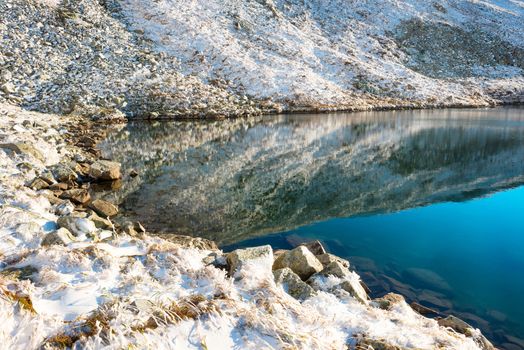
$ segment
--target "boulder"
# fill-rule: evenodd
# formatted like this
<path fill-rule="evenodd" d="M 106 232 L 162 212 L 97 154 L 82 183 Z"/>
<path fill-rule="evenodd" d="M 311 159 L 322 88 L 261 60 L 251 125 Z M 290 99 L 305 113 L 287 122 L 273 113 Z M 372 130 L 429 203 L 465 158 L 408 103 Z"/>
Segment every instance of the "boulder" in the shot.
<path fill-rule="evenodd" d="M 82 204 L 89 202 L 91 197 L 86 189 L 76 188 L 78 189 L 73 189 L 67 190 L 60 194 L 59 198 L 64 199 L 68 199 L 72 201 L 73 203 Z"/>
<path fill-rule="evenodd" d="M 94 233 L 97 229 L 95 225 L 91 220 L 84 218 L 69 215 L 67 216 L 62 216 L 57 220 L 57 224 L 61 227 L 68 229 L 74 236 L 90 235 Z"/>
<path fill-rule="evenodd" d="M 437 321 L 440 326 L 453 329 L 455 331 L 473 339 L 481 349 L 486 350 L 495 350 L 494 346 L 480 333 L 480 331 L 475 330 L 472 326 L 457 317 L 451 315 L 445 318 L 442 318 Z"/>
<path fill-rule="evenodd" d="M 23 142 L 17 142 L 15 143 L 8 143 L 0 144 L 0 148 L 11 151 L 17 154 L 24 154 L 35 158 L 44 163 L 45 159 L 40 151 L 35 148 L 32 144 Z"/>
<path fill-rule="evenodd" d="M 309 242 L 300 244 L 302 246 L 304 246 L 309 249 L 308 250 L 316 256 L 318 255 L 325 254 L 326 254 L 326 251 L 323 246 L 321 242 L 317 240 Z"/>
<path fill-rule="evenodd" d="M 95 212 L 103 217 L 108 217 L 115 216 L 118 212 L 118 207 L 111 203 L 107 201 L 99 199 L 97 199 L 93 201 L 87 206 L 95 211 Z"/>
<path fill-rule="evenodd" d="M 102 229 L 108 229 L 112 230 L 113 228 L 112 222 L 109 219 L 103 218 L 99 216 L 94 212 L 92 212 L 87 218 L 93 222 L 97 228 Z"/>
<path fill-rule="evenodd" d="M 321 262 L 324 267 L 326 267 L 331 263 L 336 261 L 343 265 L 345 267 L 349 269 L 350 265 L 349 261 L 341 258 L 332 254 L 326 253 L 325 254 L 321 254 L 316 256 L 319 261 Z"/>
<path fill-rule="evenodd" d="M 404 297 L 402 295 L 394 293 L 389 293 L 380 298 L 377 298 L 373 300 L 373 304 L 379 308 L 385 310 L 390 310 L 393 306 L 397 304 L 405 301 Z"/>
<path fill-rule="evenodd" d="M 341 262 L 337 261 L 333 261 L 330 263 L 317 274 L 326 276 L 331 275 L 332 275 L 339 278 L 346 278 L 350 273 L 349 269 L 342 264 Z"/>
<path fill-rule="evenodd" d="M 168 241 L 179 245 L 183 247 L 204 250 L 218 250 L 218 246 L 214 241 L 206 239 L 199 237 L 195 237 L 182 235 L 172 234 L 156 234 L 152 236 L 157 236 L 162 238 Z"/>
<path fill-rule="evenodd" d="M 227 255 L 227 260 L 229 267 L 230 274 L 234 274 L 234 272 L 238 270 L 247 262 L 252 260 L 270 258 L 272 261 L 273 257 L 272 247 L 268 245 L 256 247 L 235 250 Z"/>
<path fill-rule="evenodd" d="M 121 178 L 121 167 L 120 163 L 106 160 L 96 160 L 91 166 L 89 172 L 89 176 L 98 181 L 107 181 L 116 180 Z"/>
<path fill-rule="evenodd" d="M 35 178 L 29 185 L 30 188 L 34 190 L 38 190 L 45 189 L 49 188 L 49 184 L 47 182 L 40 178 Z"/>
<path fill-rule="evenodd" d="M 67 228 L 61 227 L 59 229 L 49 233 L 44 237 L 41 244 L 42 246 L 55 245 L 66 245 L 75 241 L 75 238 Z"/>
<path fill-rule="evenodd" d="M 54 165 L 51 169 L 51 171 L 54 177 L 57 182 L 72 182 L 76 181 L 77 177 L 78 177 L 74 170 L 72 169 L 68 166 L 62 163 Z"/>
<path fill-rule="evenodd" d="M 366 304 L 368 299 L 367 293 L 366 292 L 360 283 L 356 274 L 355 277 L 356 278 L 348 279 L 344 281 L 335 288 L 337 288 L 341 289 L 349 293 L 349 294 L 360 302 Z"/>
<path fill-rule="evenodd" d="M 322 270 L 324 268 L 318 259 L 304 246 L 299 246 L 289 251 L 282 254 L 274 261 L 273 270 L 276 270 L 288 267 L 303 280 L 307 280 L 312 275 Z"/>
<path fill-rule="evenodd" d="M 283 268 L 272 271 L 277 285 L 281 285 L 288 294 L 299 300 L 303 300 L 315 294 L 315 292 L 311 286 L 301 280 L 299 276 L 293 272 L 290 268 Z"/>

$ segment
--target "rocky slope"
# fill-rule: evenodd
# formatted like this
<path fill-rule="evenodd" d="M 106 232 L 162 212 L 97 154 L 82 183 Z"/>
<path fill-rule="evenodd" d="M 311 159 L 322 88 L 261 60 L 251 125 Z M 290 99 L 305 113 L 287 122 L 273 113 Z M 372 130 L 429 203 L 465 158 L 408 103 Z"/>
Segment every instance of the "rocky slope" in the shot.
<path fill-rule="evenodd" d="M 233 116 L 271 111 L 481 105 L 523 102 L 524 37 L 522 33 L 524 8 L 520 1 L 471 1 L 443 0 L 431 2 L 414 0 L 398 1 L 325 1 L 263 0 L 229 1 L 125 0 L 5 0 L 0 5 L 0 80 L 0 99 L 41 111 L 88 114 L 96 117 L 118 115 L 120 111 L 129 116 Z"/>

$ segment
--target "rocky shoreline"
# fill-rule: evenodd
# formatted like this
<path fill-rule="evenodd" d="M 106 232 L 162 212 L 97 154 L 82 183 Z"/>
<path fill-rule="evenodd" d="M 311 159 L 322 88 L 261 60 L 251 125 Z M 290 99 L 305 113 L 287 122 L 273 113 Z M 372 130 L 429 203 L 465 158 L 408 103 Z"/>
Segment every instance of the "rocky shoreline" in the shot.
<path fill-rule="evenodd" d="M 285 348 L 291 345 L 301 348 L 342 349 L 388 349 L 433 348 L 494 349 L 492 345 L 480 332 L 454 316 L 439 317 L 433 320 L 422 316 L 432 311 L 418 304 L 409 306 L 401 295 L 391 293 L 371 301 L 367 288 L 356 273 L 349 271 L 350 262 L 328 253 L 319 241 L 300 245 L 289 251 L 273 250 L 268 246 L 239 249 L 229 253 L 222 252 L 213 241 L 177 235 L 152 235 L 138 222 L 119 223 L 112 219 L 118 212 L 117 205 L 91 196 L 93 186 L 110 181 L 125 181 L 136 174 L 121 174 L 119 164 L 100 157 L 96 144 L 103 138 L 106 127 L 81 118 L 67 119 L 57 116 L 36 114 L 5 104 L 0 107 L 3 138 L 0 142 L 0 155 L 3 166 L 0 185 L 0 222 L 3 235 L 0 247 L 0 314 L 14 325 L 0 330 L 0 339 L 11 348 L 86 348 L 158 345 L 166 349 L 174 345 L 162 344 L 168 332 L 177 330 L 179 344 L 190 336 L 183 324 L 205 324 L 227 320 L 232 331 L 244 334 L 242 339 L 234 338 L 228 347 Z M 197 348 L 216 348 L 203 335 Z M 220 329 L 207 324 L 208 338 Z M 133 272 L 138 263 L 142 272 Z M 152 284 L 156 287 L 156 293 L 149 289 Z M 348 313 L 336 322 L 343 312 Z"/>

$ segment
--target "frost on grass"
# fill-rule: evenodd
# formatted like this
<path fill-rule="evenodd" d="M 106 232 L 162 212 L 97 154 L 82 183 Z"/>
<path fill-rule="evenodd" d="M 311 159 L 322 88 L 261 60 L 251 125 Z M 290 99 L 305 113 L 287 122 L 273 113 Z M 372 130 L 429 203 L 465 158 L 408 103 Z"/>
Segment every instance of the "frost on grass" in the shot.
<path fill-rule="evenodd" d="M 47 158 L 42 161 L 0 148 L 1 237 L 0 244 L 0 317 L 3 321 L 0 330 L 0 344 L 7 349 L 60 349 L 64 348 L 101 349 L 145 348 L 168 349 L 266 349 L 281 348 L 316 349 L 343 349 L 354 345 L 361 339 L 385 339 L 389 343 L 407 348 L 430 349 L 435 347 L 453 349 L 478 349 L 473 340 L 439 326 L 436 321 L 417 315 L 403 300 L 388 310 L 360 303 L 348 293 L 322 292 L 338 281 L 328 279 L 316 295 L 300 303 L 273 282 L 271 254 L 243 264 L 231 278 L 226 271 L 204 262 L 210 251 L 187 248 L 161 239 L 146 236 L 142 241 L 125 235 L 103 243 L 86 240 L 65 245 L 40 246 L 41 239 L 57 224 L 53 208 L 45 196 L 45 190 L 33 191 L 23 184 L 57 160 L 54 155 L 68 156 L 71 151 L 57 135 L 68 133 L 55 124 L 58 116 L 26 112 L 11 106 L 1 105 L 0 127 L 7 140 L 32 141 Z M 46 134 L 41 129 L 58 131 Z"/>

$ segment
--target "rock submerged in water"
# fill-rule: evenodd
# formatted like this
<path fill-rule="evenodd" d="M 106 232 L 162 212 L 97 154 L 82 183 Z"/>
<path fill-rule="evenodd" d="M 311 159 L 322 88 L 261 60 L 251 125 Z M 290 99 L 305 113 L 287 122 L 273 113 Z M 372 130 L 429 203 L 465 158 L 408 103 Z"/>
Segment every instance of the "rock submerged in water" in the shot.
<path fill-rule="evenodd" d="M 104 200 L 98 199 L 91 201 L 91 203 L 87 206 L 90 208 L 94 210 L 95 212 L 103 217 L 110 217 L 115 216 L 118 212 L 118 207 L 114 205 L 114 204 Z"/>
<path fill-rule="evenodd" d="M 276 270 L 284 268 L 289 268 L 303 280 L 307 280 L 312 275 L 322 270 L 323 268 L 322 264 L 309 249 L 304 246 L 299 246 L 291 250 L 283 253 L 273 262 L 273 270 Z"/>
<path fill-rule="evenodd" d="M 285 291 L 290 295 L 295 298 L 299 300 L 304 300 L 311 296 L 313 296 L 315 293 L 314 289 L 306 283 L 302 281 L 298 275 L 293 272 L 290 268 L 281 268 L 273 271 L 274 278 L 277 285 L 282 285 Z"/>
<path fill-rule="evenodd" d="M 104 160 L 96 160 L 91 166 L 89 172 L 89 176 L 93 178 L 96 181 L 109 181 L 116 180 L 121 178 L 121 167 L 120 163 L 112 161 Z"/>

